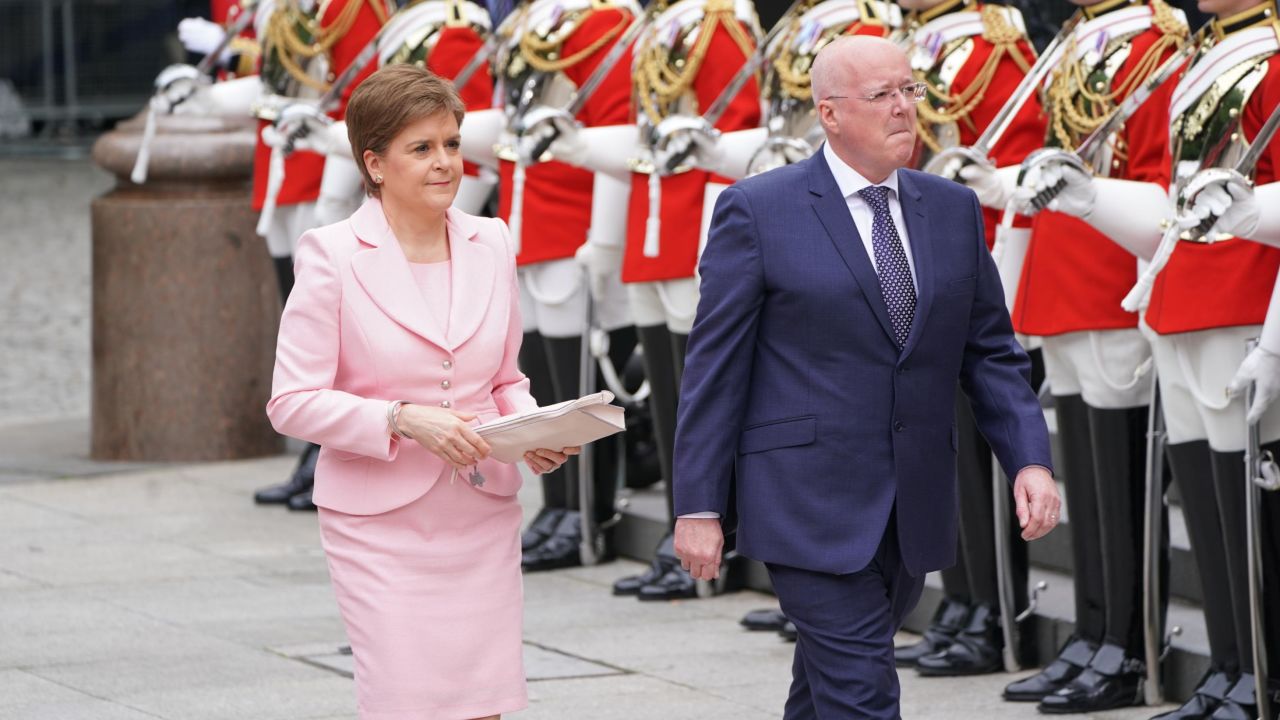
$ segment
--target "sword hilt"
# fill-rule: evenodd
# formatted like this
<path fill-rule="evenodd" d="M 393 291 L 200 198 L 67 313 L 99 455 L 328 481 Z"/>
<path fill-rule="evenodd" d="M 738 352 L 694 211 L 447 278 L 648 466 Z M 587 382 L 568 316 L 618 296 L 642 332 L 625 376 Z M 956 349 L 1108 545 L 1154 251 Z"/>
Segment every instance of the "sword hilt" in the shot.
<path fill-rule="evenodd" d="M 1030 618 L 1038 608 L 1039 597 L 1040 593 L 1047 590 L 1049 586 L 1047 582 L 1042 580 L 1035 584 L 1031 592 L 1028 603 L 1028 607 L 1015 617 L 1015 622 L 1020 623 L 1024 622 Z"/>

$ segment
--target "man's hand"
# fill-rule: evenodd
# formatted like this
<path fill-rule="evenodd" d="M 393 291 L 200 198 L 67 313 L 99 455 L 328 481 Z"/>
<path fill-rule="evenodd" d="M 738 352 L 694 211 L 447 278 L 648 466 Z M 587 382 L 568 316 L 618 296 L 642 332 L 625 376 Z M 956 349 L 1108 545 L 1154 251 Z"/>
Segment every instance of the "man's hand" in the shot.
<path fill-rule="evenodd" d="M 1061 504 L 1056 483 L 1046 468 L 1035 466 L 1030 466 L 1020 470 L 1016 477 L 1013 490 L 1016 504 L 1016 512 L 1022 532 L 1022 538 L 1028 541 L 1035 540 L 1049 533 L 1058 523 Z"/>
<path fill-rule="evenodd" d="M 712 580 L 718 577 L 724 539 L 720 518 L 678 518 L 676 522 L 674 543 L 676 555 L 680 558 L 684 569 L 688 571 L 695 580 Z"/>

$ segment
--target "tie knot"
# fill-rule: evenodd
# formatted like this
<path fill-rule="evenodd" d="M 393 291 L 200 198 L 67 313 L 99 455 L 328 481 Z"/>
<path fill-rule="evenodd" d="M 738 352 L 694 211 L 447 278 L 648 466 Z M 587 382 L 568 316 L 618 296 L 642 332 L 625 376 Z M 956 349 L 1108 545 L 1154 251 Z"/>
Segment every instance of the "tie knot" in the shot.
<path fill-rule="evenodd" d="M 872 185 L 859 190 L 858 193 L 869 206 L 874 210 L 878 210 L 882 208 L 887 208 L 887 197 L 889 189 L 884 186 Z"/>

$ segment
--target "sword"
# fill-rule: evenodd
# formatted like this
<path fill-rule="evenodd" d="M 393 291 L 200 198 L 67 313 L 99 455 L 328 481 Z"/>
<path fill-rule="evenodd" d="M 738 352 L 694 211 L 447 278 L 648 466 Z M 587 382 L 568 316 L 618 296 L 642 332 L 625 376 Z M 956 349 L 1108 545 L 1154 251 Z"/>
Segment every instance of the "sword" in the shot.
<path fill-rule="evenodd" d="M 1160 663 L 1164 655 L 1162 626 L 1162 600 L 1161 555 L 1164 548 L 1164 517 L 1166 509 L 1163 482 L 1164 452 L 1167 435 L 1164 424 L 1158 377 L 1152 372 L 1152 398 L 1149 409 L 1146 451 L 1145 500 L 1143 554 L 1143 602 L 1144 644 L 1146 667 L 1145 704 L 1153 706 L 1164 702 Z"/>
<path fill-rule="evenodd" d="M 580 556 L 583 565 L 588 567 L 598 564 L 603 553 L 603 536 L 599 536 L 595 518 L 595 496 L 594 449 L 591 443 L 583 445 L 577 458 L 578 470 L 578 482 L 579 514 L 581 534 L 580 545 Z M 594 315 L 594 303 L 589 287 L 589 279 L 584 268 L 582 275 L 585 300 L 585 332 L 581 340 L 579 375 L 579 397 L 585 396 L 596 392 L 596 373 L 589 341 Z"/>
<path fill-rule="evenodd" d="M 1252 651 L 1255 679 L 1255 697 L 1259 718 L 1271 718 L 1267 646 L 1263 630 L 1263 573 L 1261 549 L 1261 529 L 1262 519 L 1260 506 L 1262 489 L 1274 491 L 1278 488 L 1263 476 L 1262 467 L 1265 462 L 1274 462 L 1270 455 L 1261 450 L 1259 423 L 1248 423 L 1245 457 L 1246 477 L 1246 513 L 1248 520 L 1246 553 L 1248 565 L 1249 612 L 1252 631 Z M 1256 383 L 1250 383 L 1245 392 L 1245 408 L 1252 405 L 1256 391 Z M 1252 352 L 1259 342 L 1256 338 L 1247 342 L 1247 352 Z"/>
<path fill-rule="evenodd" d="M 211 72 L 216 64 L 223 50 L 251 24 L 255 16 L 257 8 L 256 0 L 242 4 L 240 13 L 233 22 L 227 25 L 225 34 L 219 42 L 196 66 L 196 71 L 202 76 Z"/>
<path fill-rule="evenodd" d="M 582 86 L 575 91 L 565 106 L 559 109 L 537 108 L 525 113 L 519 120 L 521 135 L 552 116 L 567 117 L 572 121 L 598 89 L 619 60 L 643 30 L 651 26 L 660 3 L 650 4 L 650 11 L 635 17 L 624 32 L 616 41 Z M 555 123 L 550 123 L 552 130 L 535 144 L 529 156 L 535 162 L 540 161 L 560 134 L 560 130 Z"/>
<path fill-rule="evenodd" d="M 1020 657 L 1021 639 L 1020 625 L 1034 613 L 1038 606 L 1038 597 L 1048 586 L 1045 581 L 1038 582 L 1030 594 L 1027 608 L 1018 614 L 1016 607 L 1011 540 L 1010 506 L 1009 499 L 1010 488 L 997 458 L 992 456 L 992 489 L 994 520 L 994 538 L 999 608 L 1004 645 L 1003 652 L 1003 661 L 1006 672 L 1016 672 L 1022 669 Z"/>
<path fill-rule="evenodd" d="M 962 168 L 972 164 L 990 164 L 989 155 L 990 151 L 1008 129 L 1019 112 L 1036 92 L 1047 76 L 1056 66 L 1059 53 L 1083 18 L 1083 13 L 1078 11 L 1065 22 L 1060 30 L 1041 54 L 1002 107 L 973 145 L 947 148 L 934 155 L 924 167 L 924 171 L 954 180 Z"/>
<path fill-rule="evenodd" d="M 1213 185 L 1227 186 L 1231 184 L 1252 188 L 1253 184 L 1249 177 L 1262 155 L 1280 127 L 1280 103 L 1272 111 L 1250 146 L 1232 168 L 1208 168 L 1200 171 L 1191 177 L 1179 193 L 1177 205 L 1179 209 L 1179 220 L 1191 222 L 1184 209 L 1193 204 L 1200 192 Z M 1210 244 L 1216 240 L 1207 235 L 1220 218 L 1211 212 L 1194 227 L 1184 231 L 1182 223 L 1177 220 L 1170 222 L 1150 263 L 1138 281 L 1122 301 L 1122 307 L 1130 312 L 1135 312 L 1147 297 L 1157 276 L 1161 272 L 1174 251 L 1184 232 L 1189 233 L 1189 240 Z"/>
<path fill-rule="evenodd" d="M 223 37 L 215 47 L 194 67 L 186 64 L 173 64 L 161 71 L 154 82 L 155 92 L 148 105 L 143 134 L 133 168 L 130 176 L 133 183 L 144 184 L 148 174 L 150 150 L 156 130 L 156 113 L 162 110 L 167 114 L 193 94 L 198 83 L 205 82 L 222 52 L 252 21 L 256 13 L 257 3 L 252 1 L 244 4 L 240 15 L 227 27 Z M 180 81 L 190 82 L 188 91 L 181 97 L 175 100 L 169 100 L 165 93 L 171 86 Z"/>
<path fill-rule="evenodd" d="M 715 125 L 728 109 L 741 90 L 767 60 L 768 47 L 785 26 L 790 23 L 794 14 L 802 7 L 807 7 L 811 0 L 795 0 L 758 45 L 755 52 L 745 62 L 700 118 L 691 121 L 674 116 L 664 119 L 655 132 L 659 138 L 657 144 L 665 144 L 677 132 L 688 129 L 697 129 L 710 134 L 716 134 Z M 671 154 L 662 169 L 664 174 L 672 174 L 682 165 L 694 149 L 694 143 L 690 142 L 685 147 Z M 667 130 L 662 130 L 662 125 L 667 125 Z"/>
<path fill-rule="evenodd" d="M 1198 50 L 1202 34 L 1186 43 L 1155 70 L 1139 88 L 1134 91 L 1096 128 L 1084 139 L 1073 153 L 1059 148 L 1041 148 L 1031 153 L 1024 160 L 1018 175 L 1020 179 L 1036 168 L 1042 168 L 1050 164 L 1068 165 L 1087 174 L 1091 174 L 1097 169 L 1102 151 L 1111 137 L 1167 82 L 1175 76 L 1185 61 Z M 1043 209 L 1066 188 L 1066 180 L 1060 180 L 1053 185 L 1040 191 L 1029 203 L 1036 213 Z"/>

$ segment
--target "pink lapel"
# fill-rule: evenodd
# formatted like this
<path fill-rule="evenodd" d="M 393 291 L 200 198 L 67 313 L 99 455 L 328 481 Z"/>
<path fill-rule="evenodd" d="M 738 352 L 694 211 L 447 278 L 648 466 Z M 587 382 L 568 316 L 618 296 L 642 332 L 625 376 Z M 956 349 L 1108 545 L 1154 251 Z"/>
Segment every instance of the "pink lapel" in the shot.
<path fill-rule="evenodd" d="M 496 280 L 497 259 L 493 250 L 477 240 L 480 230 L 477 218 L 450 207 L 446 214 L 451 250 L 451 302 L 448 338 L 451 345 L 450 349 L 460 346 L 473 336 L 483 321 L 493 294 Z"/>
<path fill-rule="evenodd" d="M 451 301 L 449 331 L 447 336 L 427 308 L 401 248 L 388 225 L 380 201 L 370 198 L 350 218 L 352 230 L 359 240 L 371 248 L 353 254 L 350 262 L 354 276 L 377 306 L 397 323 L 441 348 L 452 350 L 470 338 L 477 330 L 485 314 L 495 280 L 495 265 L 491 250 L 474 240 L 479 231 L 474 219 L 464 213 L 449 209 L 446 214 L 451 254 Z"/>

